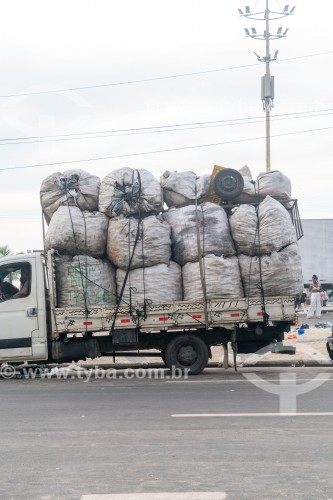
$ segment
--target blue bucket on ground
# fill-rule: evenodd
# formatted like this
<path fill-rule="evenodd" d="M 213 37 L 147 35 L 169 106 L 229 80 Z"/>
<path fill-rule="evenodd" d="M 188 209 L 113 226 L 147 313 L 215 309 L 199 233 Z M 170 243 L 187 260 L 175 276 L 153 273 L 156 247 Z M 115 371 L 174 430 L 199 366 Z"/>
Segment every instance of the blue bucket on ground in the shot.
<path fill-rule="evenodd" d="M 299 329 L 298 332 L 299 335 L 303 335 L 305 332 L 305 330 L 303 329 Z"/>

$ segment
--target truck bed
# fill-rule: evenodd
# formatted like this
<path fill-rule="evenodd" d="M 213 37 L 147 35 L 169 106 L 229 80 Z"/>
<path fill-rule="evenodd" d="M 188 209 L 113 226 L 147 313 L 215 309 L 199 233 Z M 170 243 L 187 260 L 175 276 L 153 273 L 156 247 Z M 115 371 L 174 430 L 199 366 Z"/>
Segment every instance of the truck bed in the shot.
<path fill-rule="evenodd" d="M 54 308 L 52 316 L 54 336 L 64 333 L 97 332 L 108 332 L 112 327 L 123 330 L 136 328 L 141 332 L 151 332 L 173 330 L 200 329 L 222 327 L 231 329 L 236 325 L 244 323 L 257 323 L 263 320 L 262 298 L 248 298 L 230 299 L 224 298 L 208 300 L 206 309 L 203 301 L 193 301 L 189 302 L 183 301 L 164 304 L 148 304 L 145 309 L 143 304 L 136 304 L 132 309 L 131 315 L 128 306 L 112 307 L 97 306 L 89 308 L 88 313 L 82 308 Z M 265 311 L 269 316 L 269 321 L 293 321 L 295 317 L 294 297 L 289 296 L 265 297 Z"/>

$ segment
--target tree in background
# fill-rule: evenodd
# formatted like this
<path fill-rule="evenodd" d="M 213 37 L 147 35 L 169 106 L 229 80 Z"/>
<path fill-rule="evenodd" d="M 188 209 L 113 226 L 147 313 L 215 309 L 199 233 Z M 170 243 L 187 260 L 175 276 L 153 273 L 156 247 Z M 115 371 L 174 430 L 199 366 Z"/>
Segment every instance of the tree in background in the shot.
<path fill-rule="evenodd" d="M 4 257 L 6 256 L 13 255 L 13 251 L 11 249 L 8 245 L 0 245 L 0 257 Z M 13 271 L 15 272 L 10 273 L 10 279 L 9 277 L 10 282 L 14 281 L 19 279 L 19 274 L 17 271 Z"/>
<path fill-rule="evenodd" d="M 12 254 L 12 251 L 8 245 L 0 245 L 0 257 L 2 256 L 4 256 L 2 257 L 7 256 Z"/>

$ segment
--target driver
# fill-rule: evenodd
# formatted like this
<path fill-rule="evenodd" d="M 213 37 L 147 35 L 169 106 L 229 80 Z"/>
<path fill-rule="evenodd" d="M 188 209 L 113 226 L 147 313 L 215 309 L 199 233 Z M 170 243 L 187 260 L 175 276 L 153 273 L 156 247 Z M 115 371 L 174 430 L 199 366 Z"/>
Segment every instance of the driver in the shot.
<path fill-rule="evenodd" d="M 10 297 L 14 299 L 16 298 L 27 297 L 25 296 L 29 295 L 30 289 L 30 272 L 29 267 L 22 267 L 21 271 L 21 275 L 20 282 L 21 283 L 20 290 L 15 293 L 15 294 Z"/>
<path fill-rule="evenodd" d="M 12 298 L 15 294 L 19 292 L 18 288 L 8 281 L 4 281 L 4 277 L 5 277 L 1 272 L 0 274 L 0 298 L 4 300 Z"/>

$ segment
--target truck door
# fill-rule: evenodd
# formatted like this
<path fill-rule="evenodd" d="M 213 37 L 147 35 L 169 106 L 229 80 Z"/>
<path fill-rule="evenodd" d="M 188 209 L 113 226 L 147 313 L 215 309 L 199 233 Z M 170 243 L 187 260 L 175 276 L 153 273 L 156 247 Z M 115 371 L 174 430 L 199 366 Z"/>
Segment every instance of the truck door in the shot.
<path fill-rule="evenodd" d="M 19 261 L 16 256 L 12 263 L 8 261 L 0 267 L 0 361 L 21 360 L 27 360 L 32 359 L 33 355 L 32 348 L 32 339 L 34 332 L 38 331 L 37 297 L 36 276 L 36 267 L 33 261 Z"/>

